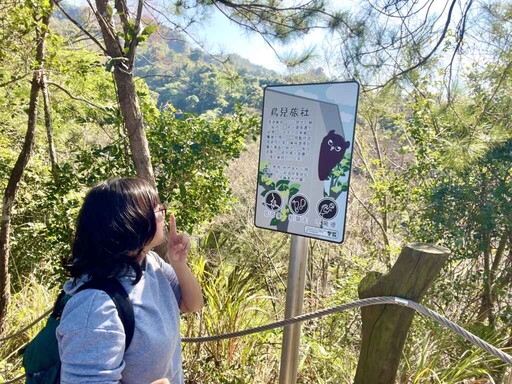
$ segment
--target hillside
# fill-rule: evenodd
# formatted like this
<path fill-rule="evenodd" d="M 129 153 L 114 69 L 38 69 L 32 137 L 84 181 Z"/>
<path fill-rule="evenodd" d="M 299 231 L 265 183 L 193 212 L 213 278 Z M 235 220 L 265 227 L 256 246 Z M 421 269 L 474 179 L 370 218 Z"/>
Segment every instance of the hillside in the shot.
<path fill-rule="evenodd" d="M 262 97 L 262 88 L 268 84 L 284 81 L 277 73 L 252 64 L 248 61 L 236 55 L 231 55 L 224 57 L 215 57 L 189 45 L 183 36 L 162 27 L 157 34 L 152 35 L 144 46 L 140 47 L 138 58 L 136 62 L 136 75 L 145 80 L 157 100 L 158 107 L 162 108 L 170 104 L 180 110 L 200 114 L 213 109 L 217 114 L 232 113 L 236 103 L 243 103 L 259 110 Z"/>
<path fill-rule="evenodd" d="M 183 112 L 201 114 L 211 110 L 216 115 L 232 113 L 237 103 L 245 104 L 257 110 L 261 108 L 263 89 L 266 85 L 316 80 L 325 82 L 326 78 L 321 68 L 309 71 L 303 75 L 284 76 L 262 66 L 256 65 L 234 53 L 220 56 L 191 45 L 185 36 L 164 26 L 160 26 L 157 32 L 151 35 L 146 42 L 139 46 L 135 64 L 135 75 L 146 82 L 159 108 L 162 109 L 170 105 Z M 77 30 L 61 11 L 56 11 L 54 17 L 54 29 L 63 35 L 72 36 Z M 65 8 L 68 15 L 87 24 L 88 10 L 67 3 Z M 95 46 L 90 45 L 90 49 L 94 50 Z"/>

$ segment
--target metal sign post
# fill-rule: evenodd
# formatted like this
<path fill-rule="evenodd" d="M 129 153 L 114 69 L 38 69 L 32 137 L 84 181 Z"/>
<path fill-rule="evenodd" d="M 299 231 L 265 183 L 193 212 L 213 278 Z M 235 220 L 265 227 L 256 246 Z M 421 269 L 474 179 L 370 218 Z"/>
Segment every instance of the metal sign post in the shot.
<path fill-rule="evenodd" d="M 308 247 L 308 239 L 295 235 L 291 235 L 291 243 L 288 278 L 286 297 L 285 318 L 287 319 L 302 314 L 305 285 Z M 301 329 L 301 323 L 284 326 L 284 332 L 282 346 L 279 384 L 295 384 L 297 379 L 298 359 Z"/>
<path fill-rule="evenodd" d="M 255 214 L 255 226 L 292 235 L 286 300 L 285 317 L 289 318 L 302 314 L 306 272 L 308 237 L 340 244 L 344 239 L 350 177 L 359 87 L 356 81 L 329 83 L 267 86 L 264 95 Z M 301 327 L 299 323 L 285 326 L 281 353 L 280 384 L 296 384 Z"/>

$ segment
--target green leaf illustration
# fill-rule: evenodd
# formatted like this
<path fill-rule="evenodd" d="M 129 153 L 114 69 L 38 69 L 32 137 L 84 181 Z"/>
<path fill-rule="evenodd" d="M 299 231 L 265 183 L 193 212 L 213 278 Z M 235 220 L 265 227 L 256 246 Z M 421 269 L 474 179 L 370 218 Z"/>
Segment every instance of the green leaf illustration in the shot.
<path fill-rule="evenodd" d="M 335 193 L 340 193 L 338 192 L 342 191 L 342 185 L 339 185 L 331 187 L 331 191 Z"/>
<path fill-rule="evenodd" d="M 300 191 L 298 190 L 300 189 L 294 188 L 290 188 L 289 195 L 289 197 L 291 197 Z"/>
<path fill-rule="evenodd" d="M 283 191 L 288 190 L 288 184 L 291 182 L 288 180 L 279 180 L 277 183 L 277 188 L 279 191 Z"/>

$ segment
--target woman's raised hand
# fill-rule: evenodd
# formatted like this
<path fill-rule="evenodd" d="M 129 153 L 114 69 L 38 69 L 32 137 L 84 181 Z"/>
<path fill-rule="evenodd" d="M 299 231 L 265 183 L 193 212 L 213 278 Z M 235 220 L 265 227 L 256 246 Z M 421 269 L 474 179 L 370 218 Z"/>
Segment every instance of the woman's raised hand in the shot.
<path fill-rule="evenodd" d="M 182 233 L 178 234 L 176 228 L 176 222 L 175 218 L 173 214 L 171 214 L 169 220 L 169 236 L 168 247 L 169 261 L 173 263 L 182 262 L 186 262 L 188 256 L 188 252 L 190 248 L 190 242 L 189 238 L 186 234 Z"/>

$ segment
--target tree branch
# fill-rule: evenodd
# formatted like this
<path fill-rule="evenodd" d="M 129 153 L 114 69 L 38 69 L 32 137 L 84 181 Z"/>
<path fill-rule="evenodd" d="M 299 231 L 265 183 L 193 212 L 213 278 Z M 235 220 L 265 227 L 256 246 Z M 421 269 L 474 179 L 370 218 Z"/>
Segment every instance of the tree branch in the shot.
<path fill-rule="evenodd" d="M 360 157 L 372 182 L 375 183 L 375 178 L 367 162 L 365 157 L 363 155 L 363 150 L 361 145 L 358 139 L 355 139 L 355 141 L 359 154 Z"/>
<path fill-rule="evenodd" d="M 448 94 L 447 96 L 448 100 L 451 100 L 451 85 L 453 69 L 453 63 L 457 53 L 460 53 L 463 40 L 466 28 L 466 23 L 469 11 L 474 0 L 470 0 L 465 10 L 462 18 L 458 25 L 457 32 L 457 43 L 452 55 L 450 62 L 447 67 L 449 67 L 449 73 L 447 89 Z"/>
<path fill-rule="evenodd" d="M 259 30 L 258 27 L 251 22 L 251 26 L 248 25 L 241 22 L 240 21 L 233 18 L 229 15 L 223 10 L 215 3 L 214 4 L 221 13 L 227 18 L 241 27 L 244 28 L 251 30 L 257 33 L 262 37 L 264 41 L 270 48 L 274 53 L 279 60 L 280 61 L 284 63 L 284 60 L 279 54 L 271 42 L 269 41 L 264 32 Z"/>
<path fill-rule="evenodd" d="M 80 24 L 69 15 L 63 8 L 60 4 L 59 1 L 54 1 L 54 2 L 61 11 L 66 17 L 68 19 L 78 28 L 85 34 L 102 50 L 104 54 L 108 55 L 108 53 L 105 47 L 89 32 Z"/>
<path fill-rule="evenodd" d="M 135 60 L 135 54 L 136 48 L 138 44 L 137 37 L 139 35 L 140 31 L 140 25 L 144 3 L 144 0 L 139 0 L 138 3 L 138 7 L 136 16 L 134 24 L 135 24 L 135 36 L 137 36 L 130 41 L 128 57 L 130 65 L 130 69 L 133 65 Z"/>
<path fill-rule="evenodd" d="M 0 88 L 8 86 L 8 85 L 18 81 L 19 80 L 23 79 L 28 76 L 28 75 L 27 71 L 24 75 L 18 77 L 12 78 L 8 81 L 3 83 L 0 83 Z"/>
<path fill-rule="evenodd" d="M 51 81 L 47 81 L 47 84 L 54 86 L 58 88 L 67 94 L 71 99 L 84 102 L 89 105 L 96 108 L 106 112 L 108 112 L 108 108 L 105 106 L 100 105 L 93 102 L 81 96 L 77 96 L 73 95 L 70 91 L 61 85 L 57 83 Z"/>
<path fill-rule="evenodd" d="M 94 9 L 94 8 L 89 0 L 86 1 L 95 14 L 97 20 L 102 30 L 102 34 L 107 46 L 111 48 L 113 52 L 109 52 L 108 49 L 104 49 L 107 55 L 113 58 L 119 58 L 123 57 L 123 49 L 116 35 L 114 26 L 110 24 L 107 20 L 103 17 L 103 13 L 108 14 L 106 8 L 107 4 L 102 4 L 100 0 L 96 0 L 97 6 L 102 5 L 105 9 Z M 107 39 L 111 39 L 111 44 L 108 43 Z M 121 69 L 120 66 L 117 66 L 118 69 Z"/>
<path fill-rule="evenodd" d="M 352 186 L 350 186 L 350 191 L 351 189 L 352 194 L 365 210 L 377 224 L 381 230 L 383 235 L 384 241 L 386 246 L 389 246 L 390 244 L 388 235 L 382 224 L 378 219 L 357 195 L 354 190 Z"/>
<path fill-rule="evenodd" d="M 155 12 L 162 16 L 165 20 L 175 27 L 176 29 L 185 34 L 204 52 L 215 61 L 222 65 L 226 65 L 227 60 L 221 60 L 215 55 L 210 52 L 191 34 L 187 31 L 186 27 L 184 27 L 171 20 L 169 17 L 153 6 L 147 3 L 146 2 L 145 6 L 148 11 L 156 21 L 156 17 L 147 9 L 150 9 Z M 166 38 L 162 36 L 165 40 Z M 185 41 L 187 40 L 182 40 Z"/>
<path fill-rule="evenodd" d="M 401 71 L 397 74 L 394 75 L 387 81 L 382 85 L 376 86 L 373 88 L 366 90 L 366 92 L 385 87 L 392 82 L 406 74 L 418 68 L 423 65 L 430 60 L 430 59 L 438 49 L 445 38 L 450 24 L 454 7 L 458 0 L 452 0 L 449 10 L 447 18 L 441 36 L 432 50 L 424 57 L 418 62 L 414 65 Z"/>

